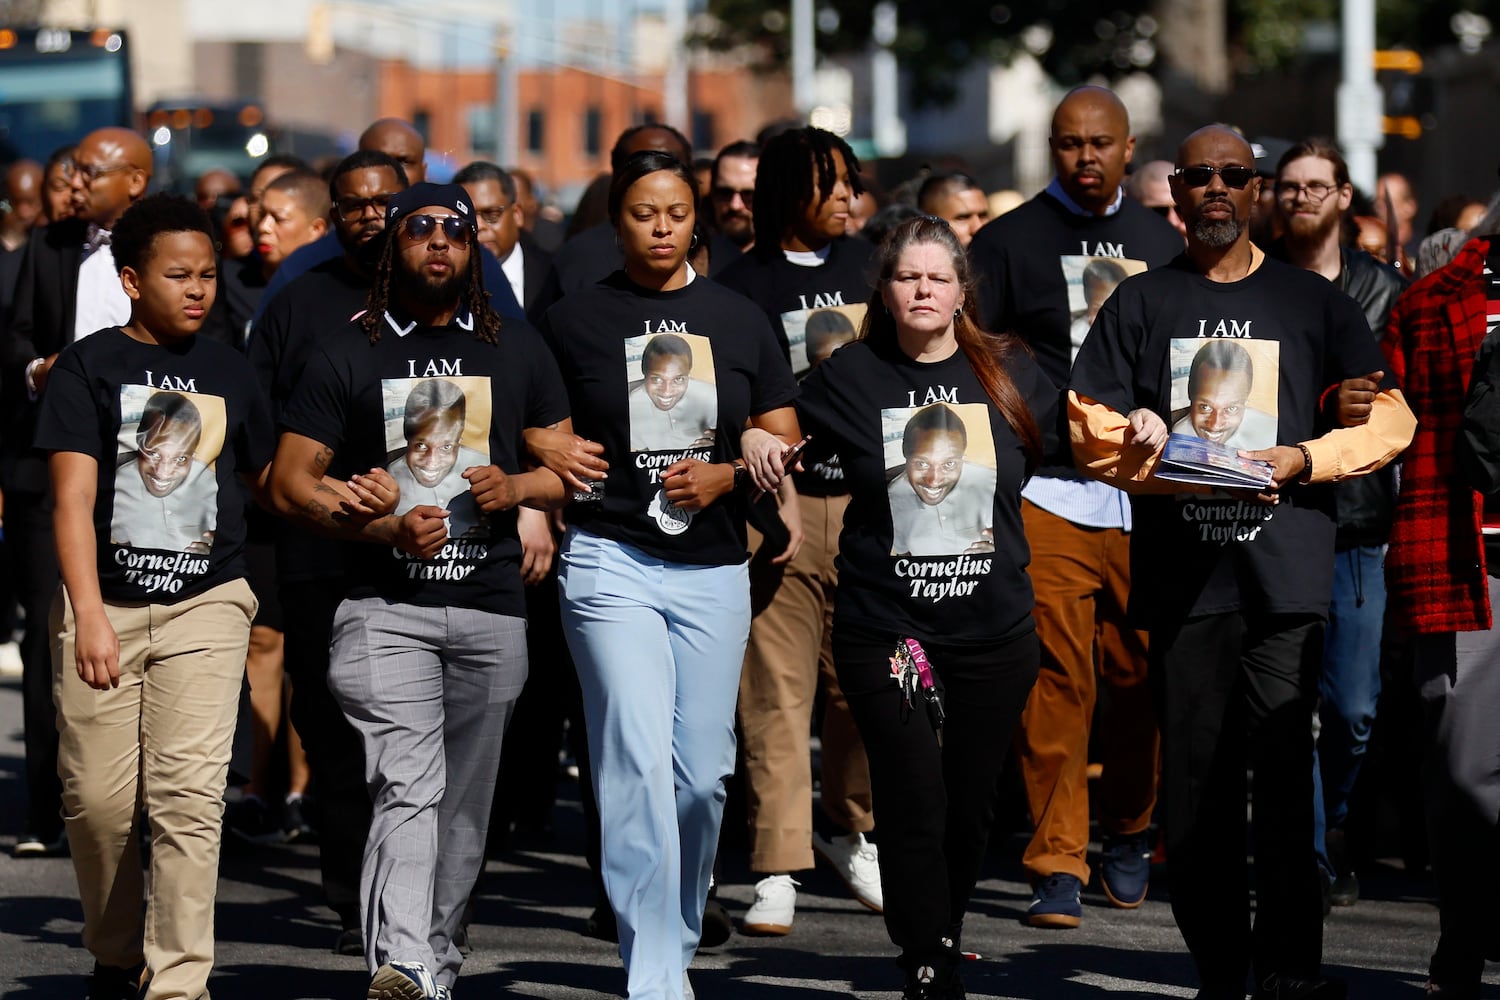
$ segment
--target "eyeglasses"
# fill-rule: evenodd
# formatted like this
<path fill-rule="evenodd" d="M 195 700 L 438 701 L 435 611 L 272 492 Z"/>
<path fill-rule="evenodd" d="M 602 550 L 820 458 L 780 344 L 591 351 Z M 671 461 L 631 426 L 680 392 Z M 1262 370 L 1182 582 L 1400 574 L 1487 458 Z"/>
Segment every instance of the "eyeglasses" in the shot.
<path fill-rule="evenodd" d="M 492 227 L 498 227 L 503 221 L 506 214 L 510 211 L 513 206 L 503 206 L 498 208 L 476 211 L 476 216 L 486 225 Z"/>
<path fill-rule="evenodd" d="M 1166 219 L 1173 210 L 1174 205 L 1155 205 L 1149 207 L 1151 211 Z"/>
<path fill-rule="evenodd" d="M 352 196 L 340 197 L 335 204 L 342 218 L 355 219 L 363 216 L 369 208 L 374 208 L 379 216 L 383 218 L 390 201 L 394 195 L 390 193 L 382 193 L 369 198 L 361 198 Z"/>
<path fill-rule="evenodd" d="M 753 207 L 755 193 L 753 188 L 743 189 L 735 188 L 725 185 L 713 187 L 711 191 L 712 197 L 727 204 L 733 201 L 734 197 L 738 195 L 747 208 Z"/>
<path fill-rule="evenodd" d="M 1191 188 L 1204 187 L 1210 184 L 1214 175 L 1219 175 L 1227 187 L 1237 190 L 1244 189 L 1255 176 L 1255 171 L 1249 167 L 1233 165 L 1218 167 L 1202 165 L 1176 167 L 1174 173 L 1178 176 Z"/>
<path fill-rule="evenodd" d="M 428 239 L 440 224 L 445 238 L 450 242 L 459 246 L 468 246 L 471 232 L 469 224 L 458 216 L 452 215 L 439 217 L 427 214 L 416 214 L 406 218 L 401 230 L 404 238 L 413 243 L 421 242 Z"/>
<path fill-rule="evenodd" d="M 1289 182 L 1278 182 L 1275 189 L 1278 198 L 1285 201 L 1295 201 L 1299 195 L 1305 194 L 1309 202 L 1315 204 L 1319 203 L 1332 193 L 1339 189 L 1340 185 L 1317 181 L 1302 184 Z"/>
<path fill-rule="evenodd" d="M 89 186 L 99 177 L 118 172 L 135 169 L 128 163 L 119 163 L 100 166 L 75 162 L 73 175 L 82 180 L 85 186 Z"/>

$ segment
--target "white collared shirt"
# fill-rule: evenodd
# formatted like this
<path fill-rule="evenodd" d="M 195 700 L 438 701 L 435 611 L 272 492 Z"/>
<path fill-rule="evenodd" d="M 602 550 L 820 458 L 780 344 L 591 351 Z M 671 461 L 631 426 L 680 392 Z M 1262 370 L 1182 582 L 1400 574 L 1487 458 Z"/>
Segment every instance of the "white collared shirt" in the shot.
<path fill-rule="evenodd" d="M 502 272 L 506 278 L 513 292 L 516 302 L 524 307 L 525 300 L 524 287 L 524 255 L 518 242 L 504 260 L 500 262 Z"/>
<path fill-rule="evenodd" d="M 106 243 L 87 255 L 79 267 L 75 306 L 75 320 L 72 341 L 76 342 L 99 330 L 126 324 L 130 317 L 130 300 L 125 293 L 115 266 L 111 249 Z"/>

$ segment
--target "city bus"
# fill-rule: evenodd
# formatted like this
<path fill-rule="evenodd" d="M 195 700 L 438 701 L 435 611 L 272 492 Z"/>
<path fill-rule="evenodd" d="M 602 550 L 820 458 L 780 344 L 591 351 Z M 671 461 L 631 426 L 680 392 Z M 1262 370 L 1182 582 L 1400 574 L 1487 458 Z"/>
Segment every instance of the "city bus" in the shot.
<path fill-rule="evenodd" d="M 55 149 L 75 143 L 91 130 L 111 126 L 131 127 L 135 124 L 127 33 L 111 29 L 75 30 L 48 28 L 0 28 L 0 164 L 26 158 L 44 162 Z"/>

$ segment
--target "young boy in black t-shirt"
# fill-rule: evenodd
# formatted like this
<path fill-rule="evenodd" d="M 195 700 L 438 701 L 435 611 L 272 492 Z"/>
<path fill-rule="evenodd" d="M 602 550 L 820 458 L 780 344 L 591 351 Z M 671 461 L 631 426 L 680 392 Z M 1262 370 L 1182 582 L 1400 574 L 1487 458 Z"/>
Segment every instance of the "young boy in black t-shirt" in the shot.
<path fill-rule="evenodd" d="M 142 199 L 113 228 L 112 250 L 132 312 L 126 326 L 102 330 L 62 351 L 42 396 L 35 446 L 48 452 L 55 502 L 54 525 L 64 588 L 53 605 L 50 625 L 66 821 L 84 914 L 84 942 L 96 960 L 89 996 L 143 997 L 202 997 L 211 971 L 222 801 L 255 600 L 243 576 L 244 506 L 235 476 L 262 490 L 274 444 L 270 416 L 247 361 L 230 347 L 196 336 L 215 298 L 216 264 L 208 217 L 189 201 L 163 195 Z M 144 808 L 152 828 L 151 876 L 144 914 L 139 822 Z"/>

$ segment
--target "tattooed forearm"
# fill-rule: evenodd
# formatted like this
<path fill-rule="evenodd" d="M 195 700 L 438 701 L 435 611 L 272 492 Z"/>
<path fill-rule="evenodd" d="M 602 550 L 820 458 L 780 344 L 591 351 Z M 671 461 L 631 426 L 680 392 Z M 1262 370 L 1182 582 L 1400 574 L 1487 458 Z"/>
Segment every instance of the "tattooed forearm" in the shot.
<path fill-rule="evenodd" d="M 313 461 L 316 472 L 320 477 L 326 473 L 334 455 L 333 449 L 325 446 L 317 451 L 313 457 Z"/>

